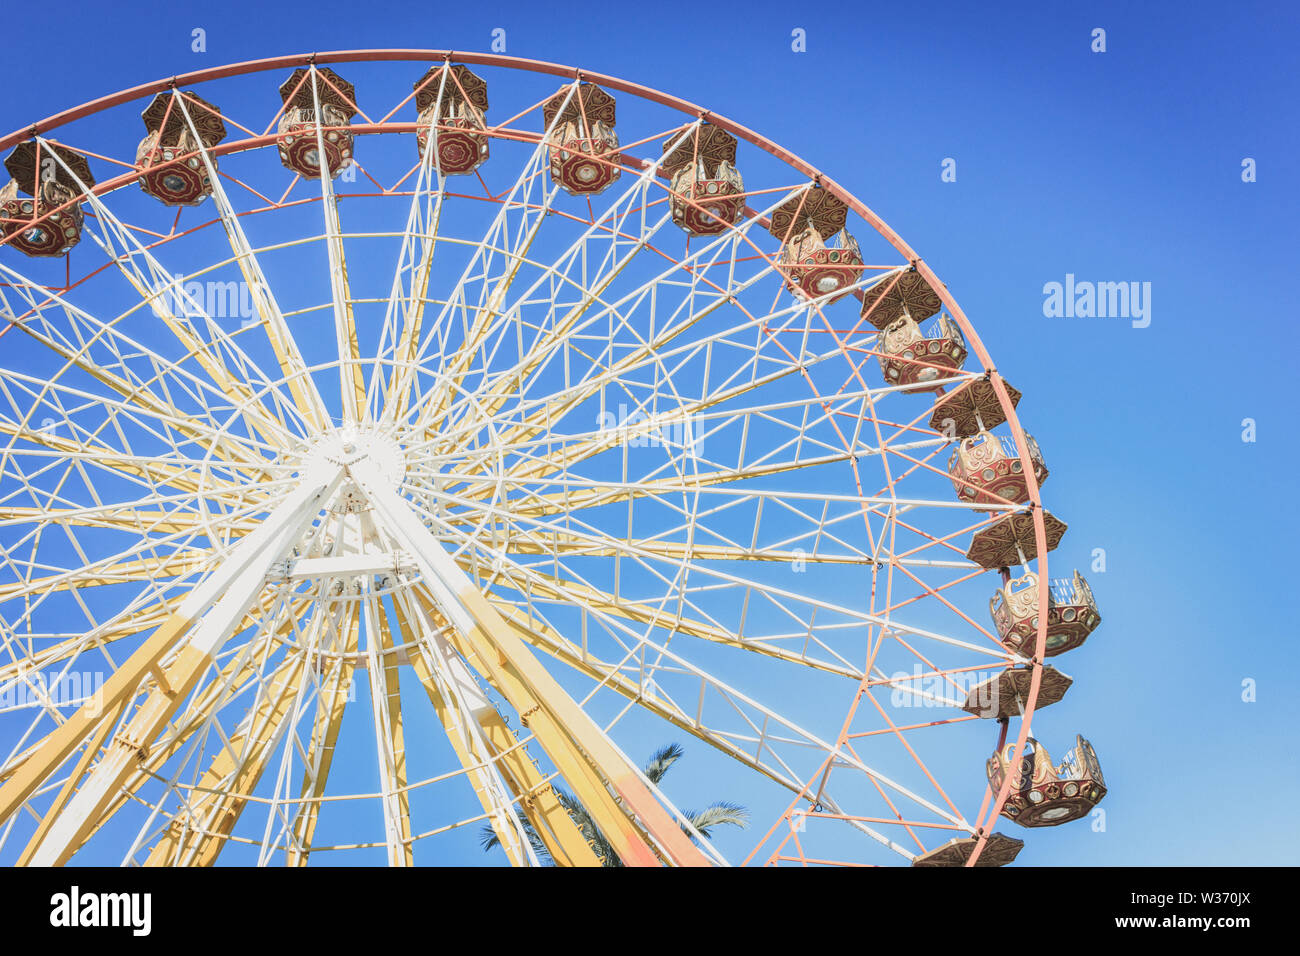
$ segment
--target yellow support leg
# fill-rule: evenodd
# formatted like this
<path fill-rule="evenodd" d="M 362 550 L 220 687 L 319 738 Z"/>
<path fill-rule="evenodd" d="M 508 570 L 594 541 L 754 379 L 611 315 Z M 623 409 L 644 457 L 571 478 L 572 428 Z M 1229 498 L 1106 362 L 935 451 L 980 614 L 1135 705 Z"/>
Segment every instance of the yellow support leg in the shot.
<path fill-rule="evenodd" d="M 288 865 L 301 867 L 307 864 L 321 806 L 320 799 L 323 795 L 331 768 L 336 744 L 355 671 L 355 657 L 359 643 L 359 612 L 353 606 L 344 625 L 341 657 L 331 674 L 322 678 L 309 754 L 313 766 L 304 770 L 299 808 L 292 828 L 293 838 L 288 855 Z"/>
<path fill-rule="evenodd" d="M 411 662 L 463 766 L 477 766 L 485 759 L 493 762 L 535 831 L 558 866 L 599 866 L 599 860 L 530 757 L 489 702 L 462 700 L 479 726 L 481 737 L 489 752 L 480 756 L 471 749 L 475 735 L 461 725 L 461 717 L 453 702 L 445 701 L 424 654 L 413 653 Z M 526 859 L 523 848 L 515 845 L 517 834 L 501 818 L 485 782 L 476 781 L 475 790 L 503 847 L 513 864 L 522 866 Z M 399 623 L 409 642 L 428 641 L 430 636 L 411 626 L 411 621 L 398 602 L 397 609 Z"/>

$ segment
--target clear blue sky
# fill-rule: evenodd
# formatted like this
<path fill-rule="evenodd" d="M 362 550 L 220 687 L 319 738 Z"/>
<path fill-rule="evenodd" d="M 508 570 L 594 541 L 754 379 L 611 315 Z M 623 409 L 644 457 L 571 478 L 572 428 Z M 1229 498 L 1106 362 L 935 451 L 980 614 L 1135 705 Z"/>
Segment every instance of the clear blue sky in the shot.
<path fill-rule="evenodd" d="M 970 315 L 1003 373 L 1025 393 L 1021 417 L 1042 444 L 1053 476 L 1044 491 L 1050 508 L 1072 525 L 1059 563 L 1087 568 L 1093 548 L 1106 549 L 1107 571 L 1090 575 L 1105 621 L 1086 647 L 1062 662 L 1077 686 L 1052 713 L 1054 728 L 1078 727 L 1096 743 L 1110 789 L 1104 834 L 1081 824 L 1032 835 L 1021 862 L 1103 864 L 1300 863 L 1296 746 L 1298 674 L 1291 544 L 1297 534 L 1293 390 L 1300 339 L 1287 291 L 1295 275 L 1298 135 L 1295 57 L 1300 13 L 1290 4 L 1123 3 L 891 4 L 836 8 L 788 3 L 611 4 L 566 14 L 549 4 L 422 4 L 379 1 L 282 5 L 232 0 L 188 11 L 172 3 L 62 3 L 54 20 L 45 6 L 17 3 L 5 12 L 7 86 L 0 126 L 9 130 L 102 94 L 175 73 L 288 52 L 375 47 L 489 48 L 493 28 L 505 28 L 509 54 L 584 66 L 681 95 L 764 133 L 826 171 L 874 208 L 930 262 Z M 1043 317 L 1043 285 L 1069 273 L 1083 280 L 1150 282 L 1153 321 L 1143 330 L 1122 319 Z M 207 30 L 207 53 L 190 52 L 192 28 Z M 791 53 L 793 29 L 806 29 L 807 54 Z M 941 160 L 956 159 L 957 182 L 941 182 Z M 1258 182 L 1242 183 L 1242 160 L 1257 161 Z M 1106 53 L 1091 52 L 1091 31 L 1106 29 Z M 1242 442 L 1244 418 L 1257 421 L 1257 441 Z M 1256 702 L 1241 700 L 1245 679 L 1256 681 Z"/>

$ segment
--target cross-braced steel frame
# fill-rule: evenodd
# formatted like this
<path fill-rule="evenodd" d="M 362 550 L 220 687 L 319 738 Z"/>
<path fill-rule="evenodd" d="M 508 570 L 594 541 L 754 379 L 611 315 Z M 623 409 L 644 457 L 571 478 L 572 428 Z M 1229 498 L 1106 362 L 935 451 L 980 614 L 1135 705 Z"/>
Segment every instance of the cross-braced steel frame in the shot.
<path fill-rule="evenodd" d="M 1038 700 L 1047 628 L 1042 614 L 1032 656 L 1009 652 L 970 607 L 987 576 L 964 552 L 969 536 L 1015 510 L 1031 514 L 1040 608 L 1048 606 L 1047 534 L 1029 447 L 1010 394 L 971 323 L 929 265 L 871 210 L 818 170 L 748 129 L 684 101 L 613 77 L 496 55 L 388 49 L 282 57 L 197 72 L 98 99 L 0 139 L 0 152 L 30 138 L 79 187 L 72 203 L 85 211 L 82 241 L 64 261 L 29 264 L 0 241 L 0 642 L 0 745 L 0 848 L 17 863 L 62 864 L 91 843 L 115 846 L 125 863 L 208 864 L 232 846 L 260 863 L 305 864 L 315 852 L 371 849 L 398 866 L 469 824 L 488 825 L 512 864 L 598 862 L 556 789 L 571 791 L 624 864 L 706 865 L 726 861 L 625 752 L 650 726 L 669 725 L 697 739 L 724 781 L 754 782 L 735 798 L 767 812 L 744 862 L 911 860 L 951 836 L 975 836 L 974 865 L 1011 788 L 983 786 L 982 758 L 1009 727 L 960 710 L 966 677 L 1017 665 L 1032 669 L 1015 740 L 1019 762 Z M 445 177 L 437 160 L 439 122 L 415 151 L 412 93 L 377 110 L 359 83 L 353 176 L 303 179 L 274 162 L 280 112 L 218 101 L 235 80 L 305 67 L 318 117 L 328 66 L 416 68 L 453 61 L 483 68 L 506 119 L 485 124 L 492 157 L 470 176 Z M 860 299 L 912 269 L 937 291 L 979 366 L 934 380 L 947 393 L 990 383 L 1025 472 L 1029 503 L 963 504 L 937 458 L 952 442 L 927 424 L 937 397 L 870 381 L 880 350 Z M 137 194 L 135 162 L 81 140 L 83 129 L 161 92 L 197 134 L 189 87 L 200 86 L 236 134 L 192 153 L 213 185 L 205 205 L 172 213 Z M 847 299 L 792 294 L 766 226 L 777 207 L 821 188 L 877 237 L 881 263 L 863 265 Z M 618 181 L 596 198 L 566 197 L 548 177 L 552 133 L 541 113 L 555 86 L 516 96 L 508 81 L 551 76 L 567 102 L 588 82 L 624 98 Z M 746 215 L 716 236 L 685 238 L 673 223 L 659 143 L 683 144 L 706 122 L 737 136 L 747 170 Z M 416 686 L 446 739 L 437 769 L 411 732 Z M 211 307 L 211 287 L 236 288 L 250 308 L 237 327 Z M 85 183 L 48 143 L 58 140 L 114 175 Z M 366 756 L 339 753 L 345 714 L 371 723 Z M 66 700 L 59 676 L 106 673 L 93 695 Z M 375 287 L 373 246 L 389 256 L 381 292 Z M 319 156 L 335 127 L 316 125 Z M 457 74 L 436 73 L 439 99 Z M 314 299 L 302 268 L 323 279 Z M 441 797 L 455 786 L 471 803 Z"/>

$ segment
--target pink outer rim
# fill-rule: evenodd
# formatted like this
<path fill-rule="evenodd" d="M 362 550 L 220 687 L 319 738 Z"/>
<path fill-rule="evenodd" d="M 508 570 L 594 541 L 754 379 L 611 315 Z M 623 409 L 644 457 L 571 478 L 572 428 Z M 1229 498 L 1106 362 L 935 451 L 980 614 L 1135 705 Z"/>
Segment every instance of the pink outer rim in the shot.
<path fill-rule="evenodd" d="M 1047 608 L 1049 582 L 1045 524 L 1040 493 L 1024 432 L 1003 380 L 966 315 L 927 263 L 880 217 L 848 191 L 797 156 L 742 125 L 684 100 L 619 78 L 554 63 L 499 55 L 444 50 L 382 49 L 299 54 L 255 60 L 178 75 L 111 94 L 64 111 L 0 138 L 0 152 L 5 152 L 24 140 L 97 112 L 175 87 L 239 75 L 308 65 L 368 61 L 433 61 L 444 60 L 522 70 L 568 78 L 580 78 L 620 92 L 627 93 L 708 121 L 776 157 L 840 198 L 894 247 L 937 292 L 989 376 L 1017 445 L 1030 498 L 1036 543 L 1039 608 Z M 1010 767 L 1019 767 L 1038 698 L 1046 640 L 1047 614 L 1040 614 L 1029 693 Z M 1014 774 L 1008 772 L 987 814 L 976 819 L 978 842 L 966 865 L 975 865 L 1008 795 Z"/>

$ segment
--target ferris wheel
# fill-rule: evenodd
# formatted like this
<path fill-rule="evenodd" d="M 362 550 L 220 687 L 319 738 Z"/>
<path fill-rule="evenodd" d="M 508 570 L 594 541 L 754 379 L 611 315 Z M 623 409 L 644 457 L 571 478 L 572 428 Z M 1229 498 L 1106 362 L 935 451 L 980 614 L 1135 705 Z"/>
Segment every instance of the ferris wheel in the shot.
<path fill-rule="evenodd" d="M 1072 682 L 1048 660 L 1079 646 L 1101 620 L 1086 580 L 1047 573 L 1066 525 L 1042 507 L 1046 459 L 1017 416 L 1021 394 L 1002 377 L 965 314 L 926 262 L 864 204 L 794 155 L 724 117 L 624 79 L 504 56 L 394 49 L 286 57 L 211 69 L 106 96 L 0 139 L 10 180 L 0 194 L 0 853 L 6 864 L 459 863 L 485 827 L 513 865 L 602 863 L 575 806 L 622 865 L 827 864 L 1002 865 L 1023 842 L 995 828 L 1055 826 L 1090 815 L 1106 791 L 1095 753 L 1085 738 L 1057 765 L 1030 725 Z M 668 738 L 685 741 L 695 786 L 722 789 L 752 812 L 751 828 L 710 840 L 662 786 L 640 767 L 647 748 Z"/>

